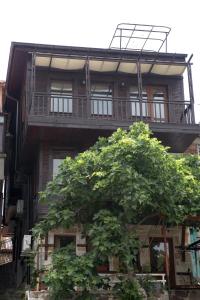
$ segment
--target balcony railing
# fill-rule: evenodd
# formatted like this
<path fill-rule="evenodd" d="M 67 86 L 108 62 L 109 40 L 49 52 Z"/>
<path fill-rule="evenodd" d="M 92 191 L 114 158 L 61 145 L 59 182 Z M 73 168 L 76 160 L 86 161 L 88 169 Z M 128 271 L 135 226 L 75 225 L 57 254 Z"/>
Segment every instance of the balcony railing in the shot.
<path fill-rule="evenodd" d="M 13 245 L 12 238 L 10 237 L 9 237 L 5 238 L 6 239 L 0 241 L 0 265 L 6 264 L 7 263 L 12 262 L 13 256 Z"/>
<path fill-rule="evenodd" d="M 137 279 L 141 278 L 144 279 L 144 278 L 148 278 L 150 282 L 155 283 L 160 283 L 163 287 L 165 286 L 167 282 L 166 278 L 166 274 L 164 273 L 136 273 L 135 275 Z M 99 275 L 102 277 L 109 277 L 112 283 L 116 283 L 120 282 L 120 278 L 127 278 L 128 276 L 127 274 L 117 273 L 100 273 Z"/>
<path fill-rule="evenodd" d="M 73 96 L 61 94 L 62 95 L 55 95 L 43 93 L 34 93 L 30 107 L 30 115 L 35 116 L 47 116 L 64 118 L 83 119 L 100 119 L 114 121 L 139 121 L 141 120 L 149 122 L 185 124 L 194 124 L 194 118 L 192 106 L 189 101 L 178 101 L 168 102 L 166 101 L 145 99 L 145 100 L 122 98 L 89 97 L 91 98 L 89 99 L 85 96 Z"/>

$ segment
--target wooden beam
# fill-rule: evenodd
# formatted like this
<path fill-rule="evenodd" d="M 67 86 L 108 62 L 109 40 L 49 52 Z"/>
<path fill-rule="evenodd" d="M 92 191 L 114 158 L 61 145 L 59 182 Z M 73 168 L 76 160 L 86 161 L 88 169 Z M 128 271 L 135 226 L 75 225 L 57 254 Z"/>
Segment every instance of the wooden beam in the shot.
<path fill-rule="evenodd" d="M 182 233 L 181 240 L 181 245 L 182 249 L 185 249 L 185 240 L 186 230 L 186 226 L 184 225 L 182 225 L 182 230 L 181 235 Z M 182 261 L 185 262 L 185 250 L 183 250 L 182 255 Z"/>
<path fill-rule="evenodd" d="M 45 250 L 45 258 L 43 259 L 47 260 L 48 258 L 48 246 L 49 248 L 48 239 L 48 233 L 45 237 L 45 246 L 44 244 Z"/>

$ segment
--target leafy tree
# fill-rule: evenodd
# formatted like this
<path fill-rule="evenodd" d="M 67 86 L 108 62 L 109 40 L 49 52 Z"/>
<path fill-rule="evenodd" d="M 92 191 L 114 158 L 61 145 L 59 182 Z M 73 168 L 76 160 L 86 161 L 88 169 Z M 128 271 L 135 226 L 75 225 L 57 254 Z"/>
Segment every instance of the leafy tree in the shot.
<path fill-rule="evenodd" d="M 157 217 L 163 222 L 171 225 L 183 223 L 188 215 L 198 214 L 200 210 L 199 202 L 200 196 L 200 160 L 195 157 L 190 158 L 182 156 L 176 157 L 168 153 L 168 148 L 164 147 L 157 139 L 152 137 L 148 126 L 143 123 L 136 123 L 131 126 L 129 131 L 119 129 L 108 138 L 102 138 L 91 148 L 73 159 L 68 157 L 64 160 L 55 179 L 48 183 L 46 190 L 41 193 L 41 200 L 48 201 L 50 206 L 47 217 L 34 227 L 35 234 L 42 236 L 52 229 L 58 227 L 68 228 L 75 225 L 81 227 L 83 235 L 87 236 L 87 242 L 91 249 L 84 255 L 78 258 L 69 248 L 60 249 L 53 256 L 53 264 L 46 277 L 46 283 L 50 286 L 56 297 L 61 293 L 70 295 L 71 299 L 92 299 L 94 293 L 98 292 L 99 288 L 109 288 L 108 279 L 100 277 L 97 272 L 97 266 L 105 261 L 111 256 L 120 257 L 120 272 L 127 274 L 128 278 L 125 276 L 113 291 L 121 300 L 124 289 L 130 292 L 126 299 L 141 299 L 141 294 L 134 280 L 133 258 L 139 245 L 137 237 L 132 229 L 133 225 L 148 223 L 148 218 Z M 97 299 L 96 294 L 93 299 Z"/>

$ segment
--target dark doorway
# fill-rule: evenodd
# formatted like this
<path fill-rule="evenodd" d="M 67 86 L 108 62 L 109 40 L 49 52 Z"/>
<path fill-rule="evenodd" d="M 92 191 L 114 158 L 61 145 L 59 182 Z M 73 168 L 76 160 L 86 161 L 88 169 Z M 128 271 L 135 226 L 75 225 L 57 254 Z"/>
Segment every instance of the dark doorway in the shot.
<path fill-rule="evenodd" d="M 167 274 L 167 264 L 169 268 L 169 274 L 168 283 L 170 287 L 170 288 L 175 286 L 175 277 L 174 262 L 174 258 L 173 243 L 172 238 L 167 238 L 165 242 L 163 238 L 151 238 L 150 241 L 150 252 L 151 268 L 151 272 L 154 273 L 163 273 Z"/>

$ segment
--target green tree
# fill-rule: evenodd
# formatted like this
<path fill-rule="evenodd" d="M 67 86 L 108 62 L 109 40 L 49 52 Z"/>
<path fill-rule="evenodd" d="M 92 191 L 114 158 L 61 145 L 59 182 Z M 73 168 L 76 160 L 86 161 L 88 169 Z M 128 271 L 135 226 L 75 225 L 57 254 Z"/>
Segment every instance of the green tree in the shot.
<path fill-rule="evenodd" d="M 57 298 L 60 293 L 70 295 L 71 299 L 98 299 L 95 293 L 102 287 L 106 290 L 109 286 L 109 279 L 100 277 L 97 272 L 97 266 L 105 261 L 111 256 L 120 257 L 120 273 L 127 274 L 113 290 L 115 294 L 123 300 L 124 289 L 130 292 L 126 299 L 142 299 L 134 278 L 133 256 L 139 246 L 137 236 L 132 229 L 132 225 L 141 224 L 153 216 L 162 219 L 165 223 L 173 225 L 183 223 L 187 215 L 199 214 L 200 185 L 199 158 L 176 157 L 168 153 L 168 148 L 164 147 L 157 139 L 152 137 L 148 126 L 143 123 L 136 123 L 127 131 L 119 129 L 108 138 L 102 138 L 91 148 L 73 159 L 68 157 L 64 160 L 55 179 L 48 183 L 45 191 L 41 193 L 41 200 L 48 201 L 50 207 L 47 217 L 33 228 L 36 235 L 43 235 L 53 228 L 60 227 L 68 228 L 75 225 L 81 226 L 83 235 L 87 236 L 87 242 L 90 246 L 90 250 L 84 255 L 78 258 L 69 247 L 61 249 L 53 254 L 53 263 L 51 269 L 47 272 L 46 281 Z"/>

